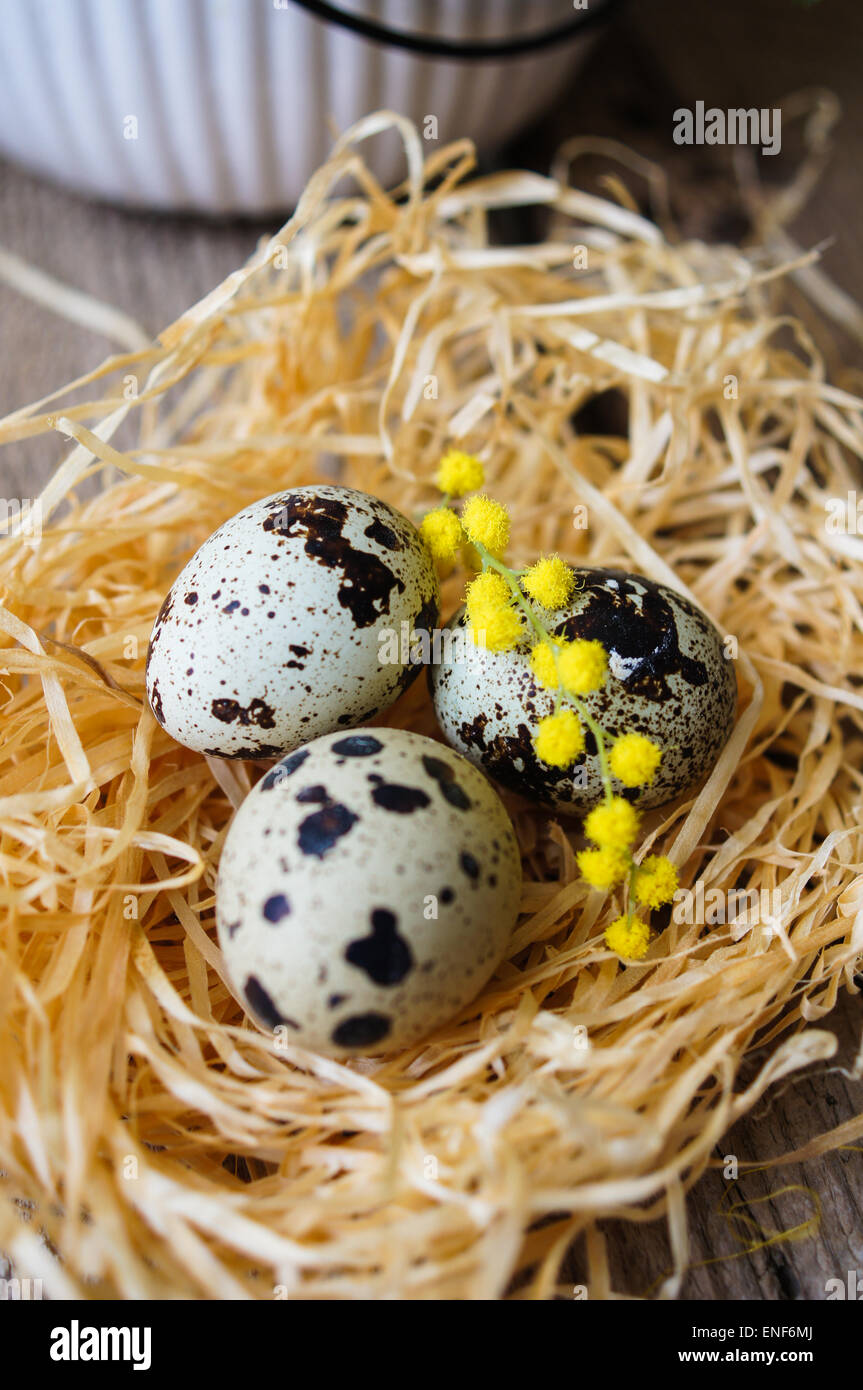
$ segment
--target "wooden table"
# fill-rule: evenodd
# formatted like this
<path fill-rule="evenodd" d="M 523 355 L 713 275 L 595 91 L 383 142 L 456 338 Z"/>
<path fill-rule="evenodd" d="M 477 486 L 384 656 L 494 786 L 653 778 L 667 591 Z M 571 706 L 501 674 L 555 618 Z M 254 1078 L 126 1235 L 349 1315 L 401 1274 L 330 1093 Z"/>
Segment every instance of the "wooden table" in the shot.
<path fill-rule="evenodd" d="M 859 231 L 863 158 L 863 90 L 858 79 L 863 51 L 863 8 L 858 1 L 728 0 L 713 6 L 686 0 L 641 0 L 624 12 L 558 107 L 498 159 L 543 169 L 556 144 L 569 135 L 591 133 L 621 138 L 668 167 L 676 209 L 692 233 L 720 238 L 746 234 L 722 151 L 679 148 L 672 143 L 672 113 L 679 105 L 770 106 L 792 90 L 821 84 L 838 94 L 845 110 L 833 161 L 816 195 L 792 230 L 806 246 L 833 237 L 824 266 L 842 287 L 863 303 L 863 243 Z M 857 1150 L 765 1173 L 743 1169 L 732 1195 L 719 1169 L 703 1179 L 690 1198 L 693 1262 L 682 1296 L 694 1299 L 824 1299 L 826 1280 L 863 1270 L 863 1167 Z M 0 165 L 0 244 L 68 283 L 120 307 L 154 334 L 241 263 L 265 226 L 134 215 L 88 203 Z M 834 1063 L 793 1079 L 728 1134 L 719 1152 L 755 1163 L 792 1150 L 861 1111 L 862 1081 L 851 1077 L 863 1020 L 860 997 L 846 994 L 829 1022 L 841 1046 Z M 0 415 L 49 391 L 100 362 L 112 345 L 65 322 L 0 286 L 3 350 L 0 356 Z M 636 1227 L 607 1222 L 614 1289 L 636 1294 L 649 1290 L 670 1267 L 663 1224 Z M 30 497 L 67 450 L 60 438 L 13 446 L 0 457 L 2 491 Z M 767 1232 L 805 1228 L 820 1208 L 818 1230 L 805 1238 L 744 1253 L 725 1210 L 730 1198 Z M 582 1263 L 576 1249 L 569 1274 L 578 1283 Z M 859 346 L 848 343 L 846 360 L 859 363 Z"/>

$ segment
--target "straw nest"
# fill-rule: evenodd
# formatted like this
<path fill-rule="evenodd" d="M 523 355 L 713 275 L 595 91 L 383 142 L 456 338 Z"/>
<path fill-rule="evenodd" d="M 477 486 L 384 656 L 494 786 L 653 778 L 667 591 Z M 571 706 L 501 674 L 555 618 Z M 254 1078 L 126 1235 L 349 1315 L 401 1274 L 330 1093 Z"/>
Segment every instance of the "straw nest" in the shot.
<path fill-rule="evenodd" d="M 668 1217 L 674 1268 L 662 1291 L 673 1295 L 687 1264 L 685 1197 L 727 1127 L 779 1079 L 836 1048 L 824 1020 L 863 954 L 863 610 L 863 540 L 830 524 L 832 499 L 847 499 L 863 447 L 863 400 L 831 383 L 810 332 L 780 308 L 788 270 L 859 330 L 859 318 L 804 257 L 675 241 L 641 216 L 616 181 L 609 201 L 527 172 L 468 180 L 474 154 L 466 142 L 433 154 L 403 119 L 379 114 L 345 135 L 284 228 L 153 344 L 117 355 L 66 392 L 18 412 L 0 425 L 3 443 L 55 430 L 73 443 L 35 507 L 12 526 L 2 549 L 2 963 L 0 967 L 0 1247 L 52 1297 L 478 1298 L 555 1296 L 567 1247 L 586 1234 L 591 1298 L 611 1294 L 598 1219 Z M 219 763 L 178 748 L 158 727 L 144 700 L 143 666 L 153 617 L 183 561 L 222 520 L 260 496 L 325 476 L 377 493 L 416 517 L 435 500 L 430 481 L 442 451 L 455 442 L 484 459 L 491 492 L 513 509 L 513 558 L 522 564 L 554 548 L 572 561 L 633 568 L 695 596 L 736 650 L 740 717 L 719 764 L 697 797 L 650 814 L 647 841 L 673 858 L 687 887 L 767 889 L 779 910 L 770 922 L 668 923 L 641 964 L 625 967 L 604 948 L 601 931 L 620 904 L 588 890 L 574 869 L 580 828 L 509 796 L 526 869 L 521 915 L 508 960 L 472 1007 L 410 1052 L 342 1065 L 285 1045 L 251 1026 L 226 983 L 214 932 L 214 875 L 232 811 L 265 766 Z M 527 247 L 490 244 L 489 210 L 542 203 L 551 211 L 549 240 Z M 394 125 L 404 141 L 409 177 L 396 193 L 384 193 L 363 164 L 361 139 Z M 629 422 L 620 434 L 584 434 L 573 414 L 610 388 L 622 394 Z M 437 733 L 425 684 L 419 680 L 381 722 Z M 465 575 L 445 580 L 444 612 L 457 604 Z M 757 1045 L 761 1062 L 744 1087 L 740 1063 Z M 777 218 L 765 240 L 789 250 Z M 332 192 L 346 172 L 357 192 Z"/>

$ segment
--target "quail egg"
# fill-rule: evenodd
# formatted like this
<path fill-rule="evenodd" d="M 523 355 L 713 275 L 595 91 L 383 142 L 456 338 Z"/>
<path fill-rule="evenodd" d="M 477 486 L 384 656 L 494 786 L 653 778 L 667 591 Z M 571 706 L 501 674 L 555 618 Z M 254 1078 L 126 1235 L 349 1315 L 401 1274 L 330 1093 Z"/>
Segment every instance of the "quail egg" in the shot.
<path fill-rule="evenodd" d="M 578 589 L 571 604 L 559 613 L 542 613 L 546 627 L 557 638 L 600 640 L 608 653 L 609 673 L 604 687 L 583 698 L 585 707 L 611 739 L 625 732 L 639 732 L 659 744 L 663 755 L 652 784 L 635 790 L 615 783 L 615 791 L 644 808 L 661 805 L 697 784 L 710 773 L 734 725 L 737 691 L 733 661 L 726 659 L 721 636 L 705 614 L 680 593 L 641 576 L 611 569 L 576 569 Z M 571 768 L 559 769 L 545 765 L 537 758 L 532 741 L 539 720 L 554 711 L 554 694 L 538 684 L 530 669 L 530 642 L 501 653 L 472 645 L 469 639 L 441 645 L 442 660 L 428 669 L 438 722 L 449 742 L 506 787 L 556 809 L 581 813 L 597 803 L 603 794 L 596 740 L 585 728 L 585 750 Z M 464 628 L 464 615 L 457 614 L 451 626 Z"/>
<path fill-rule="evenodd" d="M 390 704 L 420 671 L 408 642 L 412 629 L 434 629 L 439 614 L 439 589 L 431 559 L 413 523 L 382 500 L 342 486 L 305 486 L 261 499 L 229 519 L 202 544 L 175 581 L 157 618 L 150 641 L 146 691 L 158 722 L 179 742 L 194 750 L 229 758 L 276 757 L 319 734 L 364 723 Z M 408 641 L 393 640 L 407 630 Z"/>
<path fill-rule="evenodd" d="M 216 888 L 218 934 L 227 970 L 240 999 L 263 1028 L 283 1028 L 287 1037 L 306 1048 L 341 1057 L 410 1045 L 459 1011 L 474 998 L 505 954 L 519 911 L 521 868 L 517 842 L 505 808 L 485 775 L 445 744 L 399 729 L 369 728 L 325 735 L 291 753 L 266 773 L 239 808 L 225 840 Z"/>

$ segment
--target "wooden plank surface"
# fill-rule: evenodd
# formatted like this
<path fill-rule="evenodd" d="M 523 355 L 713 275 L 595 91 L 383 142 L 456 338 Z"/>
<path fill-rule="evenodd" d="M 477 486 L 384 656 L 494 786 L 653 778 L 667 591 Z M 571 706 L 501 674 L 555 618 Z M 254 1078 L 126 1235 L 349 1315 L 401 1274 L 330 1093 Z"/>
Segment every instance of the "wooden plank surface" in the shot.
<path fill-rule="evenodd" d="M 863 303 L 863 243 L 859 235 L 863 149 L 863 90 L 859 81 L 863 44 L 863 7 L 855 0 L 828 0 L 808 5 L 789 0 L 728 0 L 714 7 L 685 0 L 639 0 L 598 45 L 587 68 L 554 111 L 503 155 L 506 161 L 544 168 L 554 147 L 569 135 L 592 133 L 623 139 L 668 168 L 675 211 L 689 233 L 720 237 L 746 236 L 747 226 L 735 197 L 727 150 L 683 150 L 672 142 L 672 112 L 680 105 L 770 106 L 792 90 L 822 85 L 836 92 L 845 107 L 834 156 L 817 194 L 793 226 L 796 238 L 807 245 L 831 238 L 824 265 L 839 284 Z M 827 1280 L 863 1268 L 863 1171 L 859 1149 L 848 1149 L 802 1165 L 763 1172 L 744 1168 L 800 1146 L 863 1111 L 863 1084 L 851 1075 L 861 1039 L 861 996 L 846 994 L 827 1023 L 840 1040 L 836 1059 L 787 1084 L 727 1136 L 716 1159 L 735 1154 L 742 1168 L 732 1194 L 720 1168 L 701 1179 L 690 1199 L 692 1265 L 681 1294 L 692 1299 L 823 1299 Z M 90 291 L 133 316 L 149 334 L 158 331 L 245 259 L 259 236 L 273 226 L 136 215 L 87 203 L 0 164 L 0 244 L 75 287 Z M 113 345 L 56 317 L 0 286 L 0 415 L 50 391 L 99 363 Z M 614 1289 L 635 1295 L 654 1290 L 671 1264 L 662 1223 L 636 1226 L 606 1222 Z M 10 496 L 31 496 L 66 451 L 62 440 L 41 439 L 4 450 L 0 460 L 0 490 Z M 763 1246 L 748 1253 L 738 1237 L 742 1223 L 726 1212 L 733 1202 L 748 1220 L 748 1244 Z M 793 132 L 788 133 L 790 148 L 763 177 L 781 177 L 794 155 Z M 845 343 L 839 366 L 860 365 L 859 348 Z M 771 1233 L 797 1230 L 804 1239 L 767 1243 Z M 578 1283 L 583 1266 L 576 1249 L 567 1276 Z"/>

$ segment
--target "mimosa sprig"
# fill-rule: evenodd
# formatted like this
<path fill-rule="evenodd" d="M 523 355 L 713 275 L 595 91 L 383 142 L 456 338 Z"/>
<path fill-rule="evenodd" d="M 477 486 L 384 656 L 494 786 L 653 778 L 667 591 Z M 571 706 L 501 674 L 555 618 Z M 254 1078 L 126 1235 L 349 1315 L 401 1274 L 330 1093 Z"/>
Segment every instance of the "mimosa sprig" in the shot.
<path fill-rule="evenodd" d="M 640 733 L 626 732 L 611 740 L 586 705 L 584 698 L 602 687 L 608 676 L 608 654 L 599 640 L 562 640 L 550 632 L 543 614 L 566 609 L 578 588 L 576 573 L 556 554 L 545 556 L 521 571 L 509 567 L 504 558 L 510 539 L 510 518 L 505 506 L 478 491 L 485 482 L 482 464 L 473 455 L 451 449 L 442 459 L 435 480 L 444 500 L 424 517 L 419 529 L 433 557 L 441 562 L 453 559 L 463 544 L 472 544 L 482 567 L 466 588 L 465 601 L 468 625 L 474 642 L 492 651 L 506 651 L 529 642 L 531 671 L 538 684 L 555 693 L 553 711 L 539 721 L 533 741 L 537 757 L 549 767 L 569 768 L 584 751 L 586 727 L 595 739 L 604 798 L 584 818 L 584 832 L 591 845 L 576 856 L 580 872 L 590 887 L 606 891 L 626 884 L 626 911 L 605 929 L 607 946 L 625 960 L 639 960 L 647 953 L 651 928 L 635 908 L 651 911 L 672 900 L 678 883 L 676 869 L 665 856 L 650 856 L 639 864 L 632 855 L 641 820 L 640 812 L 624 797 L 615 793 L 613 779 L 629 789 L 651 784 L 662 759 L 660 746 Z M 456 512 L 451 500 L 471 494 Z"/>

